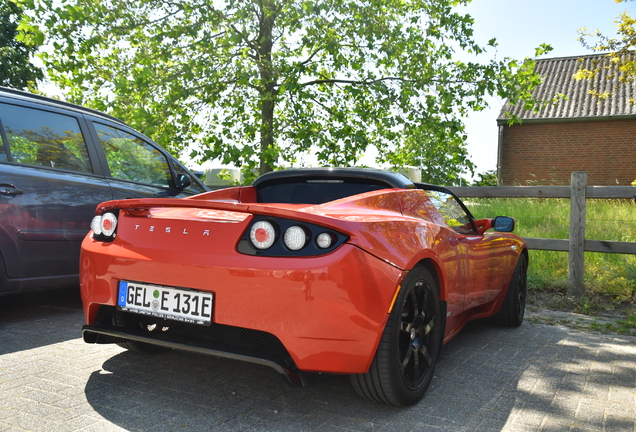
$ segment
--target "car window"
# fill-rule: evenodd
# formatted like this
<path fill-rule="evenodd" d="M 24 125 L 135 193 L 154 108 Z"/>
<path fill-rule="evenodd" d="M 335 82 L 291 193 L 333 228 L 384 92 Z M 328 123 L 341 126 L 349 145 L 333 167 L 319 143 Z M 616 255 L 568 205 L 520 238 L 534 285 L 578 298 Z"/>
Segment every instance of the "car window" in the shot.
<path fill-rule="evenodd" d="M 166 187 L 170 187 L 171 175 L 167 159 L 158 149 L 141 139 L 129 133 L 110 126 L 95 123 L 95 127 L 105 154 L 112 178 L 120 179 Z"/>
<path fill-rule="evenodd" d="M 177 176 L 182 174 L 190 178 L 191 183 L 188 187 L 183 190 L 195 194 L 206 192 L 206 191 L 197 180 L 193 178 L 193 176 L 184 169 L 177 161 L 173 159 L 173 163 Z"/>
<path fill-rule="evenodd" d="M 260 184 L 257 189 L 257 202 L 262 203 L 316 204 L 321 204 L 354 195 L 389 188 L 390 186 L 383 182 L 364 179 L 357 179 L 335 178 L 326 179 L 314 178 L 298 180 L 294 179 L 284 179 L 280 181 L 274 181 Z"/>
<path fill-rule="evenodd" d="M 460 234 L 475 234 L 471 218 L 469 216 L 459 204 L 453 195 L 444 192 L 438 191 L 427 190 L 427 193 L 432 203 L 437 209 L 448 226 Z"/>
<path fill-rule="evenodd" d="M 2 150 L 1 160 L 24 164 L 82 172 L 92 172 L 91 166 L 84 138 L 81 132 L 77 119 L 71 116 L 35 109 L 7 104 L 0 104 L 0 119 L 2 123 L 7 144 Z"/>

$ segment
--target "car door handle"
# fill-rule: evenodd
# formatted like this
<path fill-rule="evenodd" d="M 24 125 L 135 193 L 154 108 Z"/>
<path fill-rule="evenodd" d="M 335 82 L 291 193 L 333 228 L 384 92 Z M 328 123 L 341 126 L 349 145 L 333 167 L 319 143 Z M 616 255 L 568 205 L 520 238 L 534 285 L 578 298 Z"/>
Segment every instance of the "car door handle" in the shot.
<path fill-rule="evenodd" d="M 15 186 L 11 184 L 0 184 L 0 195 L 12 195 L 10 196 L 20 195 L 24 192 L 18 189 Z"/>
<path fill-rule="evenodd" d="M 459 240 L 455 237 L 450 237 L 448 240 L 449 243 L 453 246 L 457 246 L 459 244 Z"/>

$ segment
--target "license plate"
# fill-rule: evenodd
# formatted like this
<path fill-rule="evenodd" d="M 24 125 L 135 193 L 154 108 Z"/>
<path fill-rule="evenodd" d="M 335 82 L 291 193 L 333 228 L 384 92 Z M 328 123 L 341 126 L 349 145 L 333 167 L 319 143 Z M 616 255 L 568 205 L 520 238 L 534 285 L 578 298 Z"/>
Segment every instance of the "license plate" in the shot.
<path fill-rule="evenodd" d="M 203 325 L 210 325 L 212 317 L 212 311 L 214 297 L 212 293 L 129 281 L 120 281 L 118 292 L 118 309 L 161 318 Z"/>

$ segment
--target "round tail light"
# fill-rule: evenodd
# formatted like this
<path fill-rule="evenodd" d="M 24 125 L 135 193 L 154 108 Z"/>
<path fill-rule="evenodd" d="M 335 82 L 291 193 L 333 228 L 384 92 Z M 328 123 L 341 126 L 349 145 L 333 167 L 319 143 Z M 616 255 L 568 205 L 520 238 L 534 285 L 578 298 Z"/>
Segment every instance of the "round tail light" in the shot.
<path fill-rule="evenodd" d="M 117 217 L 112 213 L 106 213 L 102 215 L 101 224 L 101 231 L 103 235 L 109 237 L 113 235 L 117 226 Z"/>
<path fill-rule="evenodd" d="M 104 240 L 104 237 L 114 237 L 117 226 L 117 216 L 113 213 L 109 212 L 94 217 L 91 222 L 91 229 L 95 238 L 100 237 Z"/>
<path fill-rule="evenodd" d="M 316 239 L 316 244 L 317 244 L 319 248 L 324 249 L 329 248 L 332 244 L 334 240 L 331 234 L 327 233 L 328 232 L 323 232 L 318 235 Z"/>
<path fill-rule="evenodd" d="M 259 221 L 252 226 L 250 232 L 250 239 L 253 245 L 258 249 L 267 249 L 273 245 L 276 237 L 276 233 L 274 228 L 272 224 L 266 221 Z"/>
<path fill-rule="evenodd" d="M 296 251 L 302 249 L 306 245 L 307 241 L 307 234 L 305 230 L 299 226 L 291 226 L 285 231 L 283 239 L 285 246 L 292 251 Z"/>
<path fill-rule="evenodd" d="M 90 226 L 95 236 L 98 236 L 102 234 L 101 225 L 102 216 L 98 215 L 93 218 Z"/>

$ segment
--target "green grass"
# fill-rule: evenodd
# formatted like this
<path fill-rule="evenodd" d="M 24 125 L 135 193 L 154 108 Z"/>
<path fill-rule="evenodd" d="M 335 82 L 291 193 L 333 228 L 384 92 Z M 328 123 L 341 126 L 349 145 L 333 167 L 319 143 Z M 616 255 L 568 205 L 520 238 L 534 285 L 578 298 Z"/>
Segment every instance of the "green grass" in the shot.
<path fill-rule="evenodd" d="M 548 199 L 475 198 L 466 200 L 467 205 L 477 219 L 503 215 L 515 217 L 517 223 L 515 233 L 523 237 L 567 239 L 569 234 L 569 208 L 570 204 L 568 199 Z M 619 304 L 632 303 L 636 300 L 636 255 L 595 253 L 585 252 L 585 277 L 586 293 L 595 296 L 603 296 Z M 627 200 L 588 200 L 586 206 L 586 239 L 636 242 L 636 204 Z M 567 252 L 542 251 L 530 250 L 529 286 L 531 289 L 564 292 L 567 286 L 568 258 Z M 584 313 L 593 313 L 595 306 L 594 301 L 582 301 L 580 307 Z"/>
<path fill-rule="evenodd" d="M 621 333 L 636 333 L 636 313 L 632 313 L 623 320 L 619 320 L 615 323 L 618 326 Z"/>
<path fill-rule="evenodd" d="M 600 323 L 595 321 L 590 324 L 590 328 L 599 331 L 603 333 L 614 333 L 632 335 L 636 335 L 636 314 L 631 313 L 624 319 L 616 319 L 611 321 Z"/>

